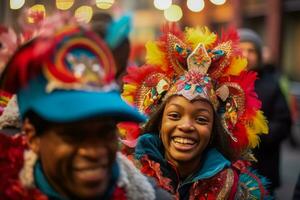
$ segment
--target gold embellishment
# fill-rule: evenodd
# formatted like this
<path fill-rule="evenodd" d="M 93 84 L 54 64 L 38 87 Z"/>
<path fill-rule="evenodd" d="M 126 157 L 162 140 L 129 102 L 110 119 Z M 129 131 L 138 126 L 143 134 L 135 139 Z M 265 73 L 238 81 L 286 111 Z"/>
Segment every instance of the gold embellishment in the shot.
<path fill-rule="evenodd" d="M 228 199 L 230 192 L 234 182 L 234 173 L 232 169 L 227 169 L 226 172 L 226 178 L 224 186 L 218 195 L 216 199 L 219 200 L 223 200 Z"/>
<path fill-rule="evenodd" d="M 211 59 L 208 54 L 203 44 L 198 44 L 198 45 L 193 52 L 189 55 L 187 59 L 188 69 L 191 70 L 197 70 L 197 72 L 202 74 L 206 74 L 211 64 Z"/>
<path fill-rule="evenodd" d="M 240 116 L 244 113 L 245 109 L 245 94 L 243 90 L 239 84 L 235 83 L 230 83 L 228 82 L 223 84 L 224 85 L 226 85 L 229 89 L 231 96 L 235 101 L 237 104 L 238 111 L 238 115 Z"/>
<path fill-rule="evenodd" d="M 147 76 L 139 90 L 137 95 L 137 99 L 136 103 L 137 107 L 141 110 L 145 110 L 149 109 L 151 105 L 156 105 L 155 101 L 156 102 L 160 100 L 162 95 L 169 89 L 169 86 L 170 80 L 160 73 L 155 73 L 155 74 Z"/>
<path fill-rule="evenodd" d="M 230 63 L 230 58 L 232 54 L 232 42 L 230 41 L 226 41 L 228 42 L 224 42 L 216 46 L 212 51 L 220 50 L 224 51 L 225 56 L 224 56 L 211 67 L 210 75 L 213 77 L 217 78 L 221 77 L 224 72 L 224 70 Z"/>
<path fill-rule="evenodd" d="M 171 64 L 175 71 L 178 75 L 182 75 L 186 71 L 187 67 L 185 62 L 188 55 L 187 49 L 188 49 L 187 45 L 180 40 L 180 39 L 175 36 L 171 34 L 168 34 L 168 38 L 167 47 L 168 51 L 167 52 L 168 58 Z M 181 57 L 184 62 L 181 62 L 177 59 Z M 178 49 L 179 47 L 182 51 L 183 52 L 179 52 L 175 49 Z"/>

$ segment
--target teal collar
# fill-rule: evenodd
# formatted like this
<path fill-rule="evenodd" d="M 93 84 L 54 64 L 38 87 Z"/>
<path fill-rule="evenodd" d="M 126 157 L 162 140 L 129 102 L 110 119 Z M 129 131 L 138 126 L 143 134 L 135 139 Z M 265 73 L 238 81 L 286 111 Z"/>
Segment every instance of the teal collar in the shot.
<path fill-rule="evenodd" d="M 34 173 L 35 183 L 38 189 L 40 189 L 42 193 L 43 193 L 52 200 L 68 200 L 67 198 L 63 197 L 51 187 L 46 178 L 43 171 L 40 161 L 37 161 L 34 167 Z M 112 167 L 112 177 L 110 182 L 109 187 L 105 193 L 100 199 L 110 199 L 111 196 L 114 190 L 118 179 L 120 174 L 119 167 L 116 161 Z"/>
<path fill-rule="evenodd" d="M 224 157 L 218 150 L 214 148 L 210 148 L 205 151 L 202 156 L 202 164 L 200 168 L 196 172 L 190 176 L 185 179 L 184 184 L 212 177 L 218 173 L 225 168 L 231 165 L 231 162 Z M 162 143 L 157 134 L 143 134 L 139 139 L 136 147 L 135 154 L 136 158 L 139 159 L 144 156 L 147 155 L 150 159 L 160 163 L 161 167 L 167 166 L 167 162 L 164 157 L 164 149 Z M 163 168 L 162 171 L 166 171 Z"/>
<path fill-rule="evenodd" d="M 56 200 L 67 200 L 67 199 L 63 197 L 54 190 L 49 184 L 45 176 L 44 175 L 42 167 L 40 162 L 39 161 L 35 164 L 34 169 L 34 171 L 35 183 L 37 187 L 38 188 L 40 189 L 42 193 L 43 193 L 51 199 Z"/>
<path fill-rule="evenodd" d="M 214 148 L 209 148 L 211 149 L 207 149 L 203 155 L 202 161 L 202 165 L 198 171 L 192 176 L 193 178 L 199 180 L 209 178 L 214 176 L 225 168 L 229 167 L 231 164 L 231 162 L 224 157 L 218 150 Z"/>

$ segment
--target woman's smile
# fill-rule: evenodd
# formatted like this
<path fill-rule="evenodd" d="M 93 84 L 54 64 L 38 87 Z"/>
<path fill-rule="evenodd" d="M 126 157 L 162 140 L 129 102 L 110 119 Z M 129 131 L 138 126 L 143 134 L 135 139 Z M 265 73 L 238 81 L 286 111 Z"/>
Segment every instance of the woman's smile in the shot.
<path fill-rule="evenodd" d="M 197 146 L 198 142 L 195 140 L 191 138 L 187 137 L 184 137 L 176 136 L 171 138 L 171 143 L 177 151 L 189 151 L 193 149 Z"/>

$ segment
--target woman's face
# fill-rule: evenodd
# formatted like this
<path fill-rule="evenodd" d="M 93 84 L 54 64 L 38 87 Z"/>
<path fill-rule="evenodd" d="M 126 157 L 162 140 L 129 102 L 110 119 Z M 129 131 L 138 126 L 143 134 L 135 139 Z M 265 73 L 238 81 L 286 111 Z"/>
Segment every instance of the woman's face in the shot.
<path fill-rule="evenodd" d="M 167 159 L 175 164 L 189 162 L 187 163 L 195 162 L 199 164 L 202 153 L 207 146 L 210 140 L 212 132 L 213 122 L 214 116 L 212 107 L 209 103 L 204 100 L 197 100 L 192 102 L 181 96 L 173 96 L 166 104 L 163 114 L 161 127 L 160 131 L 161 137 L 165 150 L 165 155 Z"/>
<path fill-rule="evenodd" d="M 35 149 L 37 152 L 41 161 L 44 173 L 51 185 L 61 194 L 70 198 L 83 199 L 88 199 L 101 196 L 106 190 L 111 176 L 111 169 L 116 157 L 117 145 L 117 141 L 116 126 L 115 122 L 107 120 L 92 120 L 83 122 L 61 125 L 51 128 L 39 136 L 36 136 L 37 140 Z"/>

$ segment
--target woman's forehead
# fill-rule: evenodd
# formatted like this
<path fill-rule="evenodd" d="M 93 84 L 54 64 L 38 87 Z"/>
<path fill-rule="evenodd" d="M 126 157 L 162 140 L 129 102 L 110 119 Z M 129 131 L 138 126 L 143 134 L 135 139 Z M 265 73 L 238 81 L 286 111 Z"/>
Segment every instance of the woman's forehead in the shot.
<path fill-rule="evenodd" d="M 203 98 L 198 98 L 191 100 L 189 100 L 182 96 L 179 95 L 175 95 L 171 97 L 167 100 L 166 106 L 175 105 L 182 106 L 183 108 L 185 104 L 188 104 L 196 106 L 211 107 L 213 107 L 212 106 L 208 100 Z"/>

